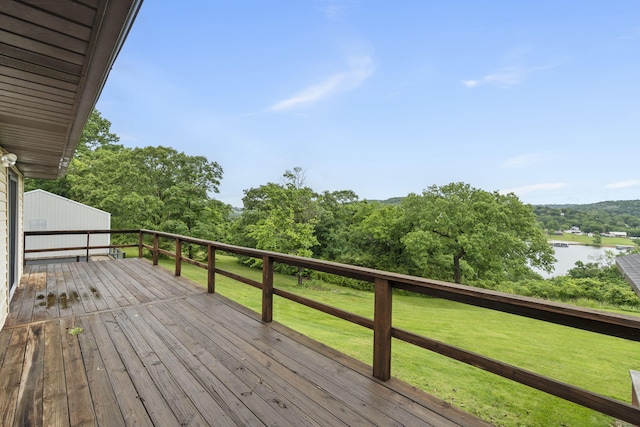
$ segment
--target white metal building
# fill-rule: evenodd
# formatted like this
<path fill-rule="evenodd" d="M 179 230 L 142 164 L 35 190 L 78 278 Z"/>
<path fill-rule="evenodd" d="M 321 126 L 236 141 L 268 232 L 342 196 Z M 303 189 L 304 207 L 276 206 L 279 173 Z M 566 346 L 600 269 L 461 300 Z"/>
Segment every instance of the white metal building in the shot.
<path fill-rule="evenodd" d="M 24 192 L 24 231 L 91 230 L 110 230 L 110 213 L 89 206 L 40 189 Z M 87 246 L 87 234 L 80 235 L 67 235 L 33 236 L 26 237 L 25 246 L 26 250 L 33 249 L 72 247 Z M 71 251 L 65 251 L 30 253 L 25 256 L 27 260 L 50 258 L 61 258 L 81 256 L 86 256 L 86 250 L 75 250 Z M 90 245 L 109 245 L 110 234 L 95 234 L 90 237 Z M 108 255 L 109 249 L 94 249 L 90 251 L 90 255 Z"/>

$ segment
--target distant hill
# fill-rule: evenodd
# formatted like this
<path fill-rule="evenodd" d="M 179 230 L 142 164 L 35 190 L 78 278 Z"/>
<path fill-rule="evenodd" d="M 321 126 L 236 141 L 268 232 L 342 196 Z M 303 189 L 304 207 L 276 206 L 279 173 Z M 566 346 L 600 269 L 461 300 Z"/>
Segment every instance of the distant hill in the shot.
<path fill-rule="evenodd" d="M 640 200 L 624 200 L 620 201 L 607 201 L 588 204 L 556 204 L 538 205 L 553 209 L 570 209 L 578 211 L 601 211 L 609 213 L 611 215 L 630 215 L 636 217 L 640 217 Z"/>
<path fill-rule="evenodd" d="M 229 216 L 231 219 L 240 217 L 242 214 L 244 209 L 240 207 L 232 207 L 232 210 Z"/>
<path fill-rule="evenodd" d="M 401 204 L 402 200 L 406 197 L 394 197 L 384 200 L 379 200 L 378 202 L 382 203 L 382 204 L 397 205 Z"/>
<path fill-rule="evenodd" d="M 620 200 L 616 201 L 607 201 L 588 204 L 552 204 L 534 205 L 534 207 L 544 207 L 552 209 L 569 209 L 586 212 L 593 211 L 603 211 L 608 213 L 613 216 L 626 214 L 636 217 L 640 217 L 640 200 Z M 395 205 L 400 204 L 405 197 L 394 197 L 384 200 L 371 200 L 382 204 Z"/>

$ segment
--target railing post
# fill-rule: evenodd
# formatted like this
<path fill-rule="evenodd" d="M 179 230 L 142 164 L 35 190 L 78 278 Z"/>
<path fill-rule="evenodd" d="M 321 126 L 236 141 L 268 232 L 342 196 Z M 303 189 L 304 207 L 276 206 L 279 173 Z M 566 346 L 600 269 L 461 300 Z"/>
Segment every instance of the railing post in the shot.
<path fill-rule="evenodd" d="M 139 231 L 138 253 L 138 258 L 142 258 L 143 257 L 144 239 L 144 235 L 142 231 Z"/>
<path fill-rule="evenodd" d="M 264 256 L 262 270 L 263 270 L 262 291 L 262 321 L 267 323 L 272 321 L 273 307 L 273 259 L 268 256 Z"/>
<path fill-rule="evenodd" d="M 86 253 L 86 262 L 89 262 L 89 256 L 90 238 L 90 233 L 88 230 L 87 235 Z"/>
<path fill-rule="evenodd" d="M 210 244 L 208 244 L 208 278 L 207 285 L 208 285 L 207 289 L 208 293 L 215 293 L 215 248 Z"/>
<path fill-rule="evenodd" d="M 391 372 L 391 338 L 392 316 L 392 287 L 388 280 L 376 278 L 375 283 L 374 322 L 374 329 L 373 370 L 373 376 L 381 380 L 386 381 L 390 378 Z"/>
<path fill-rule="evenodd" d="M 159 238 L 157 233 L 153 233 L 153 265 L 158 265 L 158 259 L 159 251 L 158 253 L 159 245 Z"/>
<path fill-rule="evenodd" d="M 182 251 L 182 242 L 180 238 L 176 238 L 176 247 L 175 252 L 176 256 L 175 263 L 175 276 L 180 276 L 181 274 Z"/>

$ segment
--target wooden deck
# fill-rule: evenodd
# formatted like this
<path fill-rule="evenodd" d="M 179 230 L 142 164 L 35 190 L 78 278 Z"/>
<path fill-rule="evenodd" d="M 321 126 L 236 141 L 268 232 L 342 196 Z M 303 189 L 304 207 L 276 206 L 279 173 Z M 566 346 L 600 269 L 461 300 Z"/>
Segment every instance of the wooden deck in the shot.
<path fill-rule="evenodd" d="M 400 381 L 381 382 L 369 375 L 372 368 L 274 322 L 264 325 L 256 314 L 183 278 L 177 278 L 143 259 L 26 266 L 21 284 L 12 300 L 10 317 L 0 334 L 0 426 L 154 425 L 159 426 L 206 425 L 224 426 L 233 425 L 356 426 L 360 425 L 417 426 L 487 425 L 481 421 Z"/>

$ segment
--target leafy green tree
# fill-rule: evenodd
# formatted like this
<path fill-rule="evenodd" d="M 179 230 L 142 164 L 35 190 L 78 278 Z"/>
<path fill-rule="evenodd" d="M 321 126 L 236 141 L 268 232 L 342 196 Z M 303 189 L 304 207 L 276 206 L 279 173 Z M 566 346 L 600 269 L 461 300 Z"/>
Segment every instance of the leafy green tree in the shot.
<path fill-rule="evenodd" d="M 73 174 L 73 170 L 81 159 L 91 156 L 100 148 L 112 151 L 118 151 L 124 147 L 118 143 L 119 137 L 110 130 L 111 122 L 101 116 L 100 112 L 94 108 L 84 128 L 82 135 L 68 169 L 68 173 Z M 25 191 L 40 189 L 68 198 L 72 198 L 71 187 L 67 176 L 54 180 L 27 178 L 25 180 Z"/>
<path fill-rule="evenodd" d="M 492 193 L 477 189 L 463 183 L 452 183 L 441 187 L 431 186 L 420 195 L 410 194 L 402 203 L 407 232 L 401 239 L 412 263 L 411 273 L 433 278 L 449 280 L 459 283 L 480 279 L 495 281 L 526 277 L 530 274 L 530 265 L 550 271 L 554 260 L 553 253 L 537 223 L 531 207 L 522 203 L 514 194 L 503 195 L 496 192 Z"/>
<path fill-rule="evenodd" d="M 349 236 L 348 229 L 352 225 L 358 203 L 358 197 L 351 189 L 331 192 L 325 191 L 318 199 L 318 221 L 315 228 L 315 234 L 319 244 L 313 248 L 314 252 L 318 257 L 330 260 L 341 260 L 344 254 L 348 249 L 348 242 Z"/>
<path fill-rule="evenodd" d="M 132 228 L 143 227 L 190 235 L 209 230 L 210 225 L 203 225 L 212 219 L 211 214 L 220 204 L 212 204 L 209 194 L 217 192 L 223 170 L 217 163 L 208 161 L 204 156 L 190 156 L 171 148 L 159 146 L 132 149 L 124 148 L 117 150 L 98 148 L 90 155 L 80 156 L 68 181 L 72 184 L 71 193 L 74 199 L 112 213 L 113 228 Z M 204 235 L 195 237 L 210 237 Z"/>
<path fill-rule="evenodd" d="M 153 193 L 150 178 L 141 168 L 132 155 L 130 149 L 124 149 L 119 151 L 98 150 L 90 157 L 85 157 L 76 161 L 73 170 L 68 174 L 67 179 L 71 186 L 71 198 L 80 202 L 111 213 L 112 227 L 117 229 L 136 228 L 142 227 L 149 228 L 156 226 L 163 206 L 161 202 Z"/>
<path fill-rule="evenodd" d="M 119 138 L 115 133 L 111 132 L 111 122 L 103 117 L 99 111 L 94 108 L 84 128 L 81 139 L 76 149 L 75 157 L 80 158 L 84 156 L 90 156 L 99 149 L 103 149 L 113 151 L 118 151 L 124 148 L 119 142 Z"/>
<path fill-rule="evenodd" d="M 550 220 L 546 223 L 547 232 L 552 233 L 555 231 L 560 230 L 560 226 L 558 221 L 554 219 Z"/>
<path fill-rule="evenodd" d="M 348 250 L 342 255 L 342 261 L 368 267 L 404 273 L 408 273 L 405 249 L 402 240 L 406 233 L 406 226 L 403 221 L 402 214 L 402 208 L 398 205 L 386 204 L 365 201 L 358 204 L 353 221 L 348 230 Z"/>
<path fill-rule="evenodd" d="M 245 190 L 243 219 L 236 230 L 236 234 L 240 234 L 239 239 L 255 248 L 302 256 L 312 256 L 312 248 L 319 243 L 315 235 L 315 227 L 318 222 L 318 216 L 317 195 L 311 188 L 304 186 L 304 175 L 300 167 L 293 170 L 284 172 L 282 184 L 268 183 L 259 187 Z"/>

